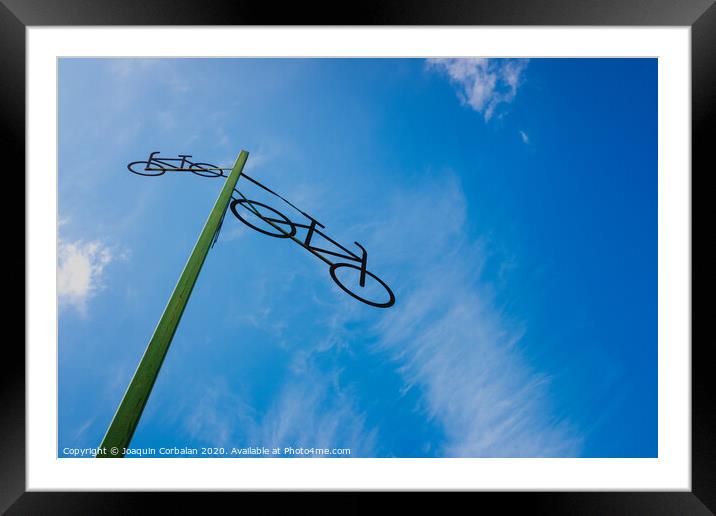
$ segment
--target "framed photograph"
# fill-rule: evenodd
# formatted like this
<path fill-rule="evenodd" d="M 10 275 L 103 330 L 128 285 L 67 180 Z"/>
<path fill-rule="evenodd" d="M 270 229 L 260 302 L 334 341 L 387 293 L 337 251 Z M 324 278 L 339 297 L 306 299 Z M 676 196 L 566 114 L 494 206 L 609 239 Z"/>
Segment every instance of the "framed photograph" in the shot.
<path fill-rule="evenodd" d="M 706 168 L 706 128 L 714 122 L 716 8 L 711 1 L 668 2 L 446 3 L 379 3 L 348 18 L 307 8 L 278 12 L 252 4 L 61 2 L 3 0 L 0 15 L 4 80 L 2 111 L 8 151 L 25 171 L 25 347 L 11 346 L 3 392 L 2 508 L 10 514 L 134 512 L 140 492 L 421 491 L 500 492 L 499 503 L 548 514 L 710 514 L 716 507 L 710 376 L 703 346 L 691 337 L 691 170 Z"/>

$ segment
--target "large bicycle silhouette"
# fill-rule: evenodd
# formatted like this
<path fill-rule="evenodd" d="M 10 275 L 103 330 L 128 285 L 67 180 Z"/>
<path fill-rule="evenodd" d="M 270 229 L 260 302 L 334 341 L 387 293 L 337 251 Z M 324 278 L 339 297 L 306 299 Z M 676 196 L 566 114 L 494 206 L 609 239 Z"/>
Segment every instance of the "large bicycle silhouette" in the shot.
<path fill-rule="evenodd" d="M 247 174 L 242 172 L 239 180 L 244 178 L 284 202 L 303 216 L 307 221 L 297 222 L 270 205 L 246 198 L 238 188 L 233 189 L 238 197 L 233 195 L 229 207 L 237 219 L 255 231 L 275 238 L 290 239 L 329 265 L 329 273 L 334 282 L 345 292 L 357 300 L 374 307 L 385 308 L 391 307 L 395 302 L 395 297 L 391 289 L 383 280 L 367 269 L 367 250 L 358 242 L 353 242 L 360 250 L 359 255 L 334 240 L 320 229 L 326 229 L 324 225 L 280 195 Z M 137 161 L 129 164 L 127 169 L 136 174 L 146 176 L 159 176 L 169 172 L 191 172 L 198 176 L 211 178 L 226 177 L 225 171 L 232 169 L 218 167 L 208 163 L 195 163 L 188 159 L 192 155 L 180 155 L 176 158 L 158 157 L 159 151 L 151 153 L 146 161 Z M 357 277 L 358 288 L 348 286 L 354 283 L 347 280 L 346 275 Z M 315 242 L 319 239 L 325 241 L 331 249 L 320 247 Z M 306 233 L 301 240 L 298 236 L 299 228 Z M 215 243 L 221 225 L 214 238 Z M 333 261 L 336 257 L 344 261 Z"/>

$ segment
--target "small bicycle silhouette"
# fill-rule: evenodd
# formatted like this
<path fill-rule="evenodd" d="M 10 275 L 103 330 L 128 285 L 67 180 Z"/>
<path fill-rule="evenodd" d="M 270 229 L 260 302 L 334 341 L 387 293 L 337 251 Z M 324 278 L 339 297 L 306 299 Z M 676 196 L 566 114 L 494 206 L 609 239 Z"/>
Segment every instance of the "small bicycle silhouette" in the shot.
<path fill-rule="evenodd" d="M 160 151 L 156 151 L 151 153 L 146 161 L 136 161 L 128 164 L 128 169 L 135 174 L 146 176 L 159 176 L 168 171 L 173 172 L 190 172 L 203 177 L 219 177 L 223 175 L 222 169 L 211 164 L 207 163 L 197 163 L 190 161 L 191 155 L 180 155 L 176 158 L 157 157 Z M 178 166 L 168 162 L 179 162 Z"/>

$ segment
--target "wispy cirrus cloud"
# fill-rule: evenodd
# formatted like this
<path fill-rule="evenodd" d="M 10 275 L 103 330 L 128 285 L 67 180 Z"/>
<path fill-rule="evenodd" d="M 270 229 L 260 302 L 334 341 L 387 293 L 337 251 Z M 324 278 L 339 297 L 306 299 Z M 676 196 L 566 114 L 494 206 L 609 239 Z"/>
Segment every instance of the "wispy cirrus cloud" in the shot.
<path fill-rule="evenodd" d="M 125 87 L 130 82 L 135 82 L 139 80 L 146 80 L 150 75 L 153 82 L 158 82 L 169 89 L 173 93 L 185 93 L 190 91 L 191 87 L 188 79 L 176 71 L 172 61 L 170 60 L 154 58 L 130 58 L 122 59 L 110 59 L 106 60 L 109 73 Z"/>
<path fill-rule="evenodd" d="M 313 448 L 349 448 L 353 457 L 372 457 L 377 431 L 366 428 L 365 415 L 357 409 L 350 393 L 338 387 L 337 372 L 327 373 L 313 369 L 296 374 L 283 385 L 266 412 L 259 412 L 237 392 L 222 381 L 216 381 L 205 387 L 197 403 L 193 404 L 191 409 L 182 411 L 183 426 L 188 435 L 212 445 L 229 447 L 237 445 L 283 449 L 287 447 L 308 449 Z"/>
<path fill-rule="evenodd" d="M 429 67 L 446 73 L 457 87 L 458 91 L 458 96 L 462 102 L 483 115 L 487 122 L 495 115 L 500 105 L 513 102 L 523 78 L 523 73 L 528 63 L 528 59 L 498 59 L 476 58 L 437 58 L 426 60 Z"/>
<path fill-rule="evenodd" d="M 417 389 L 421 392 L 423 409 L 428 418 L 439 422 L 446 433 L 441 452 L 446 456 L 505 457 L 577 456 L 580 452 L 582 438 L 575 428 L 553 416 L 549 374 L 535 370 L 529 363 L 520 345 L 528 324 L 511 320 L 496 304 L 493 285 L 484 280 L 483 265 L 491 258 L 483 241 L 471 239 L 466 235 L 467 201 L 458 181 L 451 173 L 396 195 L 391 207 L 391 215 L 384 219 L 374 234 L 373 246 L 393 256 L 393 275 L 399 275 L 398 302 L 377 325 L 379 337 L 378 348 L 388 352 L 405 381 L 404 390 Z M 406 231 L 405 220 L 410 220 L 413 231 Z M 427 234 L 431 245 L 424 245 Z"/>
<path fill-rule="evenodd" d="M 257 434 L 257 440 L 270 446 L 283 447 L 287 446 L 310 448 L 349 448 L 353 457 L 369 457 L 374 455 L 373 450 L 376 437 L 376 429 L 370 429 L 366 427 L 365 415 L 359 411 L 349 393 L 338 387 L 338 379 L 339 371 L 334 370 L 330 374 L 313 372 L 285 385 L 279 398 L 263 420 Z"/>

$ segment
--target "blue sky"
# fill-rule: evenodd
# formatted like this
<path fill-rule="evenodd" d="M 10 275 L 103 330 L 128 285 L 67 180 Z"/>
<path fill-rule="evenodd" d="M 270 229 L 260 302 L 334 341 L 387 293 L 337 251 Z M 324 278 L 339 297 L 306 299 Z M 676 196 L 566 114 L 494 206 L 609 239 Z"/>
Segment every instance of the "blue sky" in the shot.
<path fill-rule="evenodd" d="M 179 60 L 61 59 L 59 67 L 59 448 L 98 446 L 224 181 L 184 174 L 144 177 L 131 174 L 125 166 L 159 149 L 164 157 L 190 153 L 196 160 L 230 167 L 241 148 L 250 151 L 246 172 L 276 190 L 326 226 L 325 233 L 349 248 L 357 240 L 369 251 L 368 269 L 388 283 L 396 295 L 396 305 L 384 310 L 359 303 L 341 291 L 330 278 L 326 265 L 294 243 L 256 233 L 228 213 L 218 242 L 208 256 L 134 438 L 132 447 L 272 446 L 350 448 L 353 457 L 657 457 L 657 60 L 649 59 L 424 60 L 420 59 L 183 59 Z M 250 199 L 270 200 L 243 179 L 238 186 Z M 294 217 L 274 198 L 269 204 Z"/>

